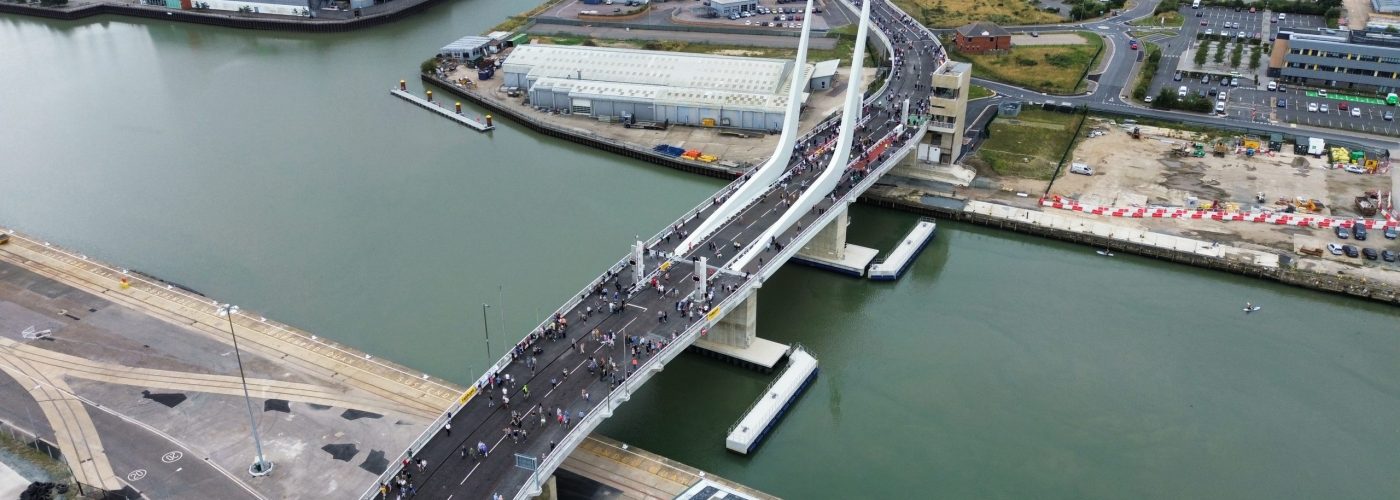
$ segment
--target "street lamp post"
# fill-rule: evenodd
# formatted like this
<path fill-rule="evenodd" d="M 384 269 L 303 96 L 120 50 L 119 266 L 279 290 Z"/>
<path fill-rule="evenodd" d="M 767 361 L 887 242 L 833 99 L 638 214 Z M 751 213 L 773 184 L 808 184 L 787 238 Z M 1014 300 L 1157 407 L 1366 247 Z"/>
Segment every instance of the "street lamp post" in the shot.
<path fill-rule="evenodd" d="M 273 468 L 274 464 L 265 460 L 258 432 L 257 425 L 239 349 L 232 316 L 238 312 L 238 305 L 224 304 L 218 308 L 218 314 L 227 318 L 230 332 L 232 338 L 241 381 L 250 420 L 250 424 L 257 454 L 256 460 L 249 468 L 249 473 L 254 476 L 263 476 L 269 474 Z"/>
<path fill-rule="evenodd" d="M 485 303 L 482 304 L 483 318 L 483 325 L 485 333 L 486 350 L 488 367 L 491 366 L 491 352 L 490 354 L 491 345 L 489 337 L 489 327 L 487 314 L 487 310 L 490 306 Z"/>

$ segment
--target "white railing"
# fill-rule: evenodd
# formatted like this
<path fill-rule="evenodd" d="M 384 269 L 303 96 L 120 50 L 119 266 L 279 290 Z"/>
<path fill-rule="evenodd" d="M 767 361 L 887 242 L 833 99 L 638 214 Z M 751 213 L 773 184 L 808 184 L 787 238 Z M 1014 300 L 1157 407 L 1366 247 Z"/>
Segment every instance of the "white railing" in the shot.
<path fill-rule="evenodd" d="M 794 238 L 792 243 L 784 246 L 777 256 L 763 265 L 758 273 L 742 283 L 736 291 L 724 299 L 709 313 L 660 351 L 657 355 L 642 363 L 637 370 L 590 411 L 579 422 L 537 466 L 526 483 L 514 498 L 518 500 L 529 500 L 541 492 L 543 483 L 562 463 L 572 450 L 623 403 L 630 399 L 631 394 L 687 347 L 700 337 L 702 331 L 706 331 L 725 316 L 760 285 L 828 224 L 833 220 L 839 211 L 829 209 L 813 223 L 804 227 Z M 921 130 L 853 187 L 839 202 L 846 204 L 852 203 L 880 177 L 914 149 L 925 133 Z"/>

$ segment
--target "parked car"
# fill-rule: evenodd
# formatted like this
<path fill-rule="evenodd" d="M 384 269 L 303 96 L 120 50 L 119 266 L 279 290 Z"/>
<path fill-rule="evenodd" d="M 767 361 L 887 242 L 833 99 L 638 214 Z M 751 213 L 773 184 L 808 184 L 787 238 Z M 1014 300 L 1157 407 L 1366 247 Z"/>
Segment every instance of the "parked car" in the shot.
<path fill-rule="evenodd" d="M 1188 87 L 1184 86 L 1180 86 L 1177 93 L 1178 93 L 1178 97 L 1179 97 L 1183 98 L 1187 96 L 1188 92 Z"/>
<path fill-rule="evenodd" d="M 1339 103 L 1338 108 L 1341 111 L 1347 111 L 1348 109 L 1348 104 L 1345 102 L 1341 102 L 1343 103 Z"/>
<path fill-rule="evenodd" d="M 1376 260 L 1378 256 L 1378 252 L 1373 248 L 1366 247 L 1362 249 L 1362 253 L 1366 259 L 1371 260 Z"/>
<path fill-rule="evenodd" d="M 1353 226 L 1353 233 L 1354 239 L 1359 241 L 1363 241 L 1367 239 L 1368 232 L 1365 226 L 1361 221 L 1357 221 Z"/>
<path fill-rule="evenodd" d="M 1340 239 L 1348 239 L 1351 233 L 1345 228 L 1338 225 L 1335 229 L 1336 236 Z"/>
<path fill-rule="evenodd" d="M 1323 103 L 1319 105 L 1319 111 L 1323 113 L 1327 113 L 1329 110 L 1328 104 L 1324 103 Z"/>
<path fill-rule="evenodd" d="M 1154 100 L 1153 96 L 1149 95 L 1144 97 L 1144 102 L 1149 104 L 1153 102 Z"/>
<path fill-rule="evenodd" d="M 1277 107 L 1281 108 L 1285 108 L 1289 105 L 1287 99 L 1284 99 L 1280 98 L 1277 102 Z"/>
<path fill-rule="evenodd" d="M 1359 256 L 1358 248 L 1352 245 L 1347 244 L 1342 246 L 1344 254 L 1349 257 L 1355 258 Z"/>
<path fill-rule="evenodd" d="M 1319 108 L 1318 104 L 1314 102 L 1315 103 L 1309 103 L 1307 107 L 1308 111 L 1311 112 L 1317 112 Z"/>
<path fill-rule="evenodd" d="M 1230 86 L 1239 86 L 1239 79 L 1237 78 L 1230 78 Z"/>
<path fill-rule="evenodd" d="M 1342 255 L 1343 253 L 1342 246 L 1337 243 L 1328 243 L 1326 247 L 1329 252 L 1334 255 Z"/>
<path fill-rule="evenodd" d="M 1211 89 L 1209 89 L 1208 93 L 1210 96 L 1214 96 L 1217 95 L 1217 90 L 1213 88 Z"/>
<path fill-rule="evenodd" d="M 1130 49 L 1133 50 L 1139 50 L 1139 46 L 1138 41 L 1134 40 L 1130 42 Z"/>
<path fill-rule="evenodd" d="M 1226 114 L 1225 111 L 1225 106 L 1224 102 L 1217 102 L 1217 103 L 1215 107 L 1215 112 L 1219 114 Z"/>
<path fill-rule="evenodd" d="M 1351 113 L 1350 113 L 1352 117 L 1361 117 L 1362 115 L 1362 109 L 1358 107 L 1352 107 L 1351 109 Z"/>
<path fill-rule="evenodd" d="M 1182 81 L 1184 75 L 1180 72 L 1178 72 L 1174 74 L 1174 81 Z"/>
<path fill-rule="evenodd" d="M 1287 90 L 1284 84 L 1279 84 L 1278 87 L 1278 91 L 1281 92 L 1286 92 Z"/>
<path fill-rule="evenodd" d="M 1385 227 L 1383 234 L 1386 239 L 1396 239 L 1400 234 L 1400 230 L 1398 230 L 1394 227 Z"/>
<path fill-rule="evenodd" d="M 1394 115 L 1393 111 L 1386 111 L 1383 116 L 1383 119 L 1387 121 L 1391 121 L 1394 119 Z"/>
<path fill-rule="evenodd" d="M 1319 90 L 1318 91 L 1318 95 L 1325 98 L 1328 97 L 1328 93 L 1326 89 L 1321 89 Z"/>
<path fill-rule="evenodd" d="M 1387 262 L 1396 262 L 1396 253 L 1390 250 L 1383 250 L 1380 255 L 1382 259 Z"/>

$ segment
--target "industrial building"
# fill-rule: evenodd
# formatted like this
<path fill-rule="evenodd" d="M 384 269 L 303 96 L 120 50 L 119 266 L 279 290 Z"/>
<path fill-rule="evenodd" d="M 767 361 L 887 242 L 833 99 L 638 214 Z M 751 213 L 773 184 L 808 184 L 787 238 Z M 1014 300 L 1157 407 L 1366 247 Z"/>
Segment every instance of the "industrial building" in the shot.
<path fill-rule="evenodd" d="M 758 0 L 709 0 L 709 5 L 712 10 L 721 17 L 726 17 L 744 12 L 757 12 Z"/>
<path fill-rule="evenodd" d="M 930 81 L 932 92 L 929 98 L 929 118 L 924 124 L 926 131 L 923 142 L 919 145 L 918 158 L 927 163 L 937 165 L 947 165 L 955 163 L 963 151 L 964 141 L 965 120 L 972 74 L 972 66 L 967 63 L 946 61 L 931 76 Z"/>
<path fill-rule="evenodd" d="M 839 66 L 839 60 L 829 60 L 817 63 L 810 77 L 808 90 L 813 91 L 830 89 L 834 83 L 834 78 Z"/>
<path fill-rule="evenodd" d="M 794 80 L 806 88 L 813 70 L 812 64 L 794 72 L 794 62 L 789 60 L 581 46 L 525 45 L 514 49 L 503 62 L 504 86 L 526 90 L 530 105 L 537 108 L 610 120 L 659 122 L 697 126 L 713 126 L 772 131 L 780 130 L 788 99 L 787 90 Z"/>
<path fill-rule="evenodd" d="M 245 9 L 253 13 L 285 15 L 294 16 L 305 16 L 310 14 L 308 0 L 191 0 L 189 3 L 181 2 L 181 9 L 191 9 L 196 4 L 210 10 L 217 10 L 238 12 Z"/>
<path fill-rule="evenodd" d="M 1392 92 L 1400 87 L 1400 36 L 1383 30 L 1341 30 L 1320 29 L 1285 31 L 1279 32 L 1270 56 L 1268 74 L 1287 82 L 1306 85 L 1385 92 Z"/>

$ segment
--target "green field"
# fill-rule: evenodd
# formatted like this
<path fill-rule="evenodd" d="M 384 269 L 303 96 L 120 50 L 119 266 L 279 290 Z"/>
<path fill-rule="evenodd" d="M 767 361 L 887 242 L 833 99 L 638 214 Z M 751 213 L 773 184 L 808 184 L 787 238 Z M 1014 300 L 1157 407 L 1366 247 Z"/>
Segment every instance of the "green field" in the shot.
<path fill-rule="evenodd" d="M 994 92 L 984 87 L 977 85 L 971 85 L 969 89 L 969 100 L 993 96 Z"/>
<path fill-rule="evenodd" d="M 988 21 L 1006 26 L 1017 25 L 1058 23 L 1066 21 L 1056 14 L 1037 9 L 1029 0 L 894 0 L 895 4 L 929 28 L 954 28 L 975 21 Z"/>
<path fill-rule="evenodd" d="M 1083 118 L 1082 114 L 1072 114 L 1026 108 L 1015 118 L 997 117 L 990 126 L 990 135 L 970 161 L 981 168 L 983 174 L 988 169 L 1000 176 L 1050 180 L 1063 153 L 1075 139 L 1074 134 Z"/>
<path fill-rule="evenodd" d="M 973 63 L 974 76 L 1054 94 L 1071 94 L 1082 90 L 1084 85 L 1082 78 L 1086 70 L 1096 64 L 1096 55 L 1104 44 L 1100 37 L 1092 33 L 1080 32 L 1080 36 L 1085 40 L 1085 44 L 1071 45 L 1014 46 L 1008 52 L 996 54 L 967 54 L 956 51 L 953 44 L 945 43 L 952 59 Z"/>
<path fill-rule="evenodd" d="M 1134 26 L 1155 27 L 1161 26 L 1164 27 L 1181 27 L 1184 23 L 1184 18 L 1179 12 L 1171 11 L 1136 20 L 1130 23 Z"/>

